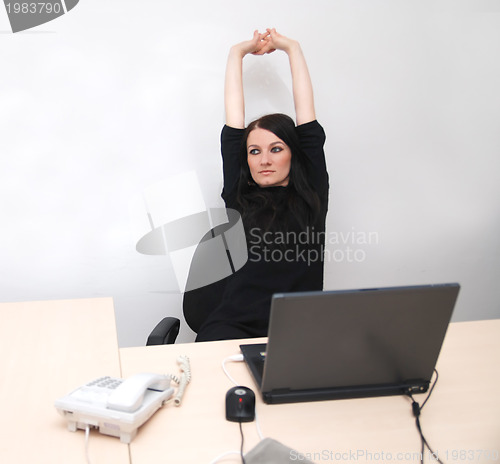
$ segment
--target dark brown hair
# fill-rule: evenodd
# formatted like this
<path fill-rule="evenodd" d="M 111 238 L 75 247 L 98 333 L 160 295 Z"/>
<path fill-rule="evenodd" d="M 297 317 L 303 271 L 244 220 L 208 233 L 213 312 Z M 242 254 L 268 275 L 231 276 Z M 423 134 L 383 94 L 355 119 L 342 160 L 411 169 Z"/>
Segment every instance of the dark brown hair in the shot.
<path fill-rule="evenodd" d="M 267 230 L 287 229 L 289 224 L 283 223 L 283 218 L 279 217 L 280 205 L 275 202 L 277 198 L 290 210 L 302 229 L 313 225 L 318 217 L 320 209 L 320 203 L 319 198 L 309 182 L 309 174 L 310 170 L 309 161 L 301 148 L 294 122 L 288 115 L 276 113 L 264 116 L 254 121 L 247 127 L 243 138 L 241 150 L 241 169 L 237 197 L 237 201 L 246 229 L 257 227 Z M 256 185 L 251 175 L 247 160 L 247 140 L 250 132 L 257 128 L 261 128 L 270 131 L 283 141 L 290 149 L 292 154 L 289 181 L 287 187 L 266 187 L 262 188 Z M 272 193 L 272 189 L 282 189 L 281 194 L 277 195 Z"/>

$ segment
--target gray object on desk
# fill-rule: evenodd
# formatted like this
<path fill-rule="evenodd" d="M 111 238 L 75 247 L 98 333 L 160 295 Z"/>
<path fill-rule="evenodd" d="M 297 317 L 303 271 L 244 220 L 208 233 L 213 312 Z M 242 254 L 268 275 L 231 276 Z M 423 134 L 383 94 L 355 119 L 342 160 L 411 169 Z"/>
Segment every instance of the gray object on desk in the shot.
<path fill-rule="evenodd" d="M 446 284 L 355 290 L 274 294 L 272 301 L 268 341 L 267 345 L 240 345 L 242 352 L 266 403 L 280 403 L 403 394 L 408 392 L 421 393 L 427 391 L 455 304 L 460 286 L 454 283 Z"/>
<path fill-rule="evenodd" d="M 265 438 L 256 445 L 256 446 L 245 455 L 245 460 L 246 464 L 286 464 L 298 461 L 303 464 L 315 464 L 309 460 L 302 454 L 295 450 L 290 448 L 275 440 L 270 438 Z"/>

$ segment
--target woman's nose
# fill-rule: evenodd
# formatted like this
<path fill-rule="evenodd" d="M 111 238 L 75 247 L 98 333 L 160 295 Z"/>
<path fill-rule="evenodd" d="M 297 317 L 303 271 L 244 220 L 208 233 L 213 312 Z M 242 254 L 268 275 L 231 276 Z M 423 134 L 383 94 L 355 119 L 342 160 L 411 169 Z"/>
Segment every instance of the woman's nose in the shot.
<path fill-rule="evenodd" d="M 268 165 L 272 162 L 271 161 L 269 153 L 265 152 L 263 152 L 261 158 L 261 165 Z"/>

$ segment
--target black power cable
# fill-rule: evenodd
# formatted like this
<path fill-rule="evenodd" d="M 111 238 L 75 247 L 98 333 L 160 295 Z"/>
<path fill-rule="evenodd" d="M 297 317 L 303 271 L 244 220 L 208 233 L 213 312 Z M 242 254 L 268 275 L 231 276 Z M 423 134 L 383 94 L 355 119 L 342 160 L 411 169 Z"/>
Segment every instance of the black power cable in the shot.
<path fill-rule="evenodd" d="M 407 393 L 412 401 L 412 411 L 416 421 L 416 426 L 420 436 L 421 440 L 421 447 L 420 460 L 422 464 L 424 463 L 424 458 L 425 448 L 427 447 L 432 456 L 434 456 L 436 461 L 441 464 L 444 464 L 439 458 L 437 454 L 433 451 L 426 439 L 423 433 L 420 422 L 420 415 L 423 408 L 429 399 L 435 387 L 439 377 L 437 369 L 433 369 L 436 375 L 433 383 L 424 402 L 420 405 L 413 397 L 411 391 Z"/>

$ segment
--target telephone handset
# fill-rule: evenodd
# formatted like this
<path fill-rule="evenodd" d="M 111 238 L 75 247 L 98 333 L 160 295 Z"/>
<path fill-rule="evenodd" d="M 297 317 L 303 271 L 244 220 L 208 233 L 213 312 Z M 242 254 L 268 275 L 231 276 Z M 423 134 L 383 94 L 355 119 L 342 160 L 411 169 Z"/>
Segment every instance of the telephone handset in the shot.
<path fill-rule="evenodd" d="M 127 412 L 132 412 L 137 410 L 141 404 L 147 389 L 162 392 L 170 388 L 170 394 L 174 391 L 170 387 L 170 377 L 161 375 L 142 373 L 134 376 L 121 383 L 111 394 L 107 400 L 107 408 Z"/>
<path fill-rule="evenodd" d="M 182 374 L 180 379 L 174 376 L 148 373 L 142 373 L 132 376 L 126 380 L 107 376 L 98 378 L 84 385 L 54 402 L 59 413 L 67 419 L 67 429 L 74 432 L 79 429 L 98 428 L 100 433 L 117 437 L 124 443 L 130 443 L 137 433 L 137 429 L 147 421 L 173 394 L 175 389 L 171 387 L 171 380 L 179 384 L 177 394 L 173 401 L 176 405 L 180 404 L 185 387 L 190 380 L 190 371 L 189 360 L 185 357 L 179 357 L 178 362 L 181 366 Z"/>

